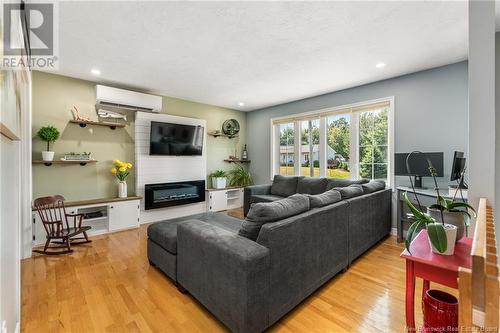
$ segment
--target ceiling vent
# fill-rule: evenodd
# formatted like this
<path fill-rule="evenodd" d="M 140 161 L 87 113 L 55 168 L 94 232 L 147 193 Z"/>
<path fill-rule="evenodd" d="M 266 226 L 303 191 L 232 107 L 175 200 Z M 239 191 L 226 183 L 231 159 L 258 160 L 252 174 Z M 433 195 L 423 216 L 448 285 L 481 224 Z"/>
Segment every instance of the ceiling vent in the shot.
<path fill-rule="evenodd" d="M 159 113 L 162 109 L 162 97 L 158 96 L 141 93 L 100 85 L 96 85 L 96 110 L 102 109 L 115 110 L 143 111 Z"/>

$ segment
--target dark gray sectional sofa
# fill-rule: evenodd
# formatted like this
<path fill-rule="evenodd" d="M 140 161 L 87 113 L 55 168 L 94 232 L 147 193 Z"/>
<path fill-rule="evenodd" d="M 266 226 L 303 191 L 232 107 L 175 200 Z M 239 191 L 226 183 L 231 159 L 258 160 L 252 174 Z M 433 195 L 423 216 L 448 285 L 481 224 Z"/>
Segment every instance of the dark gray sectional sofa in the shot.
<path fill-rule="evenodd" d="M 245 222 L 220 213 L 207 213 L 151 224 L 148 229 L 148 254 L 149 260 L 185 289 L 234 332 L 260 332 L 269 327 L 335 275 L 349 266 L 351 262 L 391 232 L 391 189 L 385 189 L 385 184 L 363 181 L 351 181 L 316 178 L 288 177 L 276 176 L 272 185 L 251 186 L 245 189 L 245 211 L 248 215 Z M 279 214 L 289 215 L 292 210 L 294 215 L 280 219 Z M 255 234 L 257 240 L 248 239 Z M 284 200 L 286 195 L 294 196 Z"/>

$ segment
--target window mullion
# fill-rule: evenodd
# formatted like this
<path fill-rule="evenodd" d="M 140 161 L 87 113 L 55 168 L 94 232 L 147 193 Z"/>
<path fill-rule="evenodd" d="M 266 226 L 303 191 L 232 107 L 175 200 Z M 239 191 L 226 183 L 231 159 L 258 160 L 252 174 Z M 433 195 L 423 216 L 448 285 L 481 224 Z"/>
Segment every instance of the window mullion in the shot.
<path fill-rule="evenodd" d="M 319 146 L 319 159 L 320 177 L 326 177 L 327 171 L 328 158 L 327 153 L 327 148 L 328 144 L 327 139 L 327 122 L 326 117 L 321 117 L 320 120 L 320 126 L 319 131 L 320 129 Z"/>
<path fill-rule="evenodd" d="M 300 153 L 301 141 L 301 130 L 300 121 L 296 120 L 298 121 L 294 121 L 294 160 L 294 174 L 297 176 L 301 175 L 300 174 L 300 167 L 301 167 L 300 163 L 301 151 Z"/>
<path fill-rule="evenodd" d="M 350 141 L 349 158 L 350 162 L 349 165 L 351 178 L 358 179 L 359 177 L 359 114 L 355 112 L 351 112 L 350 115 L 351 120 L 350 123 Z"/>

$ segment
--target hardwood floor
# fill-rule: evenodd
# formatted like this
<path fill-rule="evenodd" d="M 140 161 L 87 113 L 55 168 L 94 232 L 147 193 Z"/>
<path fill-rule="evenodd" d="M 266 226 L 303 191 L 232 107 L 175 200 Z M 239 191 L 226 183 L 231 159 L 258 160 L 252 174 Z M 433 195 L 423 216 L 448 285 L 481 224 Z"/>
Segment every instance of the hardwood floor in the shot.
<path fill-rule="evenodd" d="M 188 294 L 181 294 L 170 280 L 157 269 L 149 266 L 146 253 L 147 225 L 137 229 L 94 237 L 92 243 L 74 248 L 75 252 L 71 255 L 55 257 L 37 255 L 22 262 L 22 322 L 21 327 L 23 332 L 224 332 L 226 328 Z M 355 261 L 346 273 L 340 274 L 331 280 L 271 328 L 269 332 L 404 332 L 405 323 L 404 306 L 405 273 L 403 260 L 398 257 L 404 246 L 396 243 L 395 238 L 391 236 Z M 421 324 L 420 297 L 415 305 L 417 324 Z M 421 294 L 421 282 L 418 280 L 416 294 Z M 241 216 L 241 211 L 231 211 L 230 215 Z"/>

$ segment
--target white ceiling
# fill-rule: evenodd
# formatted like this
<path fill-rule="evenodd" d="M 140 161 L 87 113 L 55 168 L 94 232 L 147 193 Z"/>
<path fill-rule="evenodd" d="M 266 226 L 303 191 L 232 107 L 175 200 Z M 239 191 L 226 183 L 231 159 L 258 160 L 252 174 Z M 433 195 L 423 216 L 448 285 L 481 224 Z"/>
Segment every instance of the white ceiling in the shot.
<path fill-rule="evenodd" d="M 131 88 L 148 91 L 209 104 L 247 111 L 360 85 L 404 74 L 465 60 L 467 56 L 467 2 L 368 2 L 60 2 L 59 19 L 60 74 Z M 97 68 L 103 73 L 98 77 L 90 74 L 91 68 Z M 388 65 L 381 70 L 374 66 L 382 61 Z M 238 102 L 245 102 L 245 107 L 238 106 Z"/>

